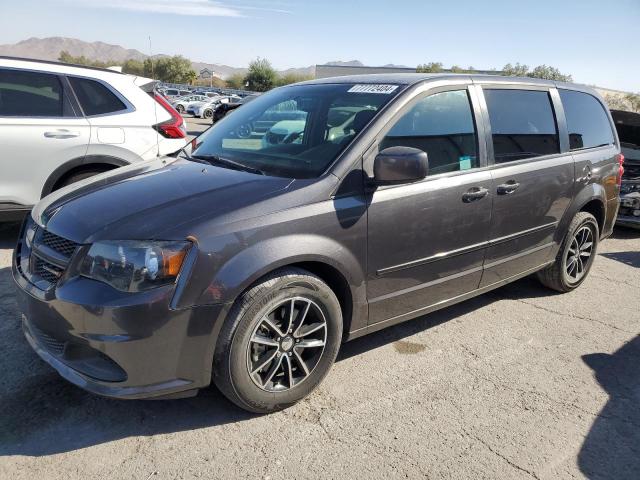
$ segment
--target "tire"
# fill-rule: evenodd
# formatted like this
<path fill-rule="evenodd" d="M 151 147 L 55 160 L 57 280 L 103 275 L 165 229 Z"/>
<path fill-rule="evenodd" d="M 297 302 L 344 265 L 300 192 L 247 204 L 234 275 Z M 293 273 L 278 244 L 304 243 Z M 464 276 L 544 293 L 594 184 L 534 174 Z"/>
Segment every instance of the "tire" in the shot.
<path fill-rule="evenodd" d="M 88 170 L 79 172 L 69 176 L 65 178 L 55 185 L 56 186 L 51 190 L 54 191 L 72 184 L 77 182 L 104 172 L 109 170 L 107 169 L 103 170 Z"/>
<path fill-rule="evenodd" d="M 209 119 L 213 117 L 213 111 L 210 109 L 206 109 L 203 113 L 203 118 Z"/>
<path fill-rule="evenodd" d="M 272 273 L 241 295 L 230 311 L 219 335 L 214 355 L 213 380 L 215 384 L 226 397 L 241 408 L 254 413 L 268 413 L 284 409 L 296 403 L 311 393 L 325 377 L 335 360 L 341 343 L 343 322 L 341 308 L 335 293 L 318 277 L 300 268 L 285 268 Z M 265 321 L 265 317 L 282 332 L 281 327 L 285 327 L 283 338 Z M 293 318 L 286 332 L 288 318 Z M 265 345 L 261 342 L 268 341 L 276 344 Z M 317 327 L 324 322 L 324 327 Z"/>
<path fill-rule="evenodd" d="M 181 104 L 178 104 L 176 107 L 176 111 L 182 115 L 185 111 L 185 107 Z"/>
<path fill-rule="evenodd" d="M 547 287 L 562 293 L 568 292 L 580 286 L 587 277 L 596 255 L 599 241 L 599 229 L 597 221 L 591 213 L 581 211 L 576 214 L 570 224 L 566 235 L 553 264 L 538 272 L 537 276 L 541 283 Z M 583 247 L 591 242 L 590 249 Z M 580 255 L 575 255 L 576 247 Z M 590 234 L 590 238 L 581 236 Z M 578 277 L 577 272 L 582 272 Z M 582 244 L 581 239 L 585 239 Z M 582 269 L 578 266 L 582 264 Z"/>

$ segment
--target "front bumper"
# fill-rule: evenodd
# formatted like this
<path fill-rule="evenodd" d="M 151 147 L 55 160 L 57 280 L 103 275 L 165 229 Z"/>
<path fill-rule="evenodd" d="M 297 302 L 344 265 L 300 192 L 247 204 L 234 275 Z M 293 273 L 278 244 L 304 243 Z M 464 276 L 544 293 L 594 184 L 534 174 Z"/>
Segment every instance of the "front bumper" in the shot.
<path fill-rule="evenodd" d="M 224 304 L 177 309 L 170 308 L 174 290 L 172 286 L 160 288 L 137 294 L 119 292 L 104 284 L 81 277 L 70 279 L 54 289 L 43 291 L 32 284 L 24 277 L 14 261 L 12 271 L 17 287 L 17 299 L 21 311 L 25 335 L 32 348 L 63 377 L 72 383 L 93 393 L 111 397 L 132 399 L 139 398 L 184 396 L 180 393 L 195 393 L 210 383 L 213 352 L 217 330 L 228 306 Z"/>

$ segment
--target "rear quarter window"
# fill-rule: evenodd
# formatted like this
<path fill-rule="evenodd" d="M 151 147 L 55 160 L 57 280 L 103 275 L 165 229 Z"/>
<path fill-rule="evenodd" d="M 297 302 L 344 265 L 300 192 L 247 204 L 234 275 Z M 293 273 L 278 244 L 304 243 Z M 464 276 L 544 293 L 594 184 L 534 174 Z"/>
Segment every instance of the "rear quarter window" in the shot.
<path fill-rule="evenodd" d="M 0 116 L 24 116 L 47 117 L 63 117 L 63 90 L 59 79 L 56 75 L 44 73 L 5 69 L 0 69 Z"/>
<path fill-rule="evenodd" d="M 570 146 L 570 150 L 577 150 L 609 145 L 614 143 L 614 137 L 611 125 L 604 106 L 593 96 L 587 93 L 569 90 L 560 89 L 559 91 L 565 114 L 569 134 Z"/>
<path fill-rule="evenodd" d="M 78 100 L 86 116 L 90 116 L 108 114 L 126 110 L 126 106 L 117 96 L 101 83 L 93 80 L 75 77 L 69 77 L 70 82 Z"/>

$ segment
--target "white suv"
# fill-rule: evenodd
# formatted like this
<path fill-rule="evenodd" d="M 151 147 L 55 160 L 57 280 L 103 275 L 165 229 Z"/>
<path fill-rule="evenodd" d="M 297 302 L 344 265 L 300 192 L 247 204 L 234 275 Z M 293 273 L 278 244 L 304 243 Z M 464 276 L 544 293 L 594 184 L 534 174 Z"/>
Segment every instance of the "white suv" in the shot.
<path fill-rule="evenodd" d="M 18 216 L 27 211 L 44 196 L 61 187 L 95 174 L 132 163 L 172 153 L 182 148 L 187 142 L 183 119 L 164 98 L 154 93 L 155 80 L 123 74 L 110 70 L 67 65 L 59 63 L 0 57 L 0 220 Z"/>

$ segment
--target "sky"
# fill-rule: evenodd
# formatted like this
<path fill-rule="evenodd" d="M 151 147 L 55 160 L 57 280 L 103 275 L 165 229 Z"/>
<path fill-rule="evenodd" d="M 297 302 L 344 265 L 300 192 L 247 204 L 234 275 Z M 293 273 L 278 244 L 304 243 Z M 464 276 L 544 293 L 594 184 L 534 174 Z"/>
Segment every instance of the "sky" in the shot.
<path fill-rule="evenodd" d="M 479 69 L 500 68 L 507 63 L 519 62 L 531 67 L 546 63 L 572 75 L 575 82 L 628 91 L 640 91 L 640 44 L 637 38 L 640 25 L 640 0 L 511 0 L 237 0 L 0 0 L 0 44 L 12 43 L 32 37 L 62 36 L 116 44 L 148 53 L 181 54 L 192 60 L 243 67 L 256 57 L 266 58 L 278 69 L 307 66 L 338 60 L 359 60 L 368 65 L 400 64 L 413 67 L 420 63 L 441 62 L 445 65 L 472 66 Z"/>

